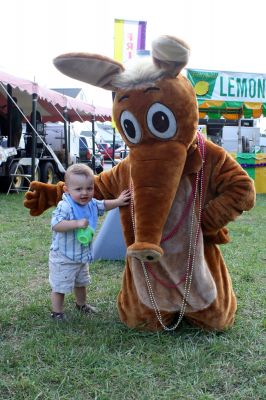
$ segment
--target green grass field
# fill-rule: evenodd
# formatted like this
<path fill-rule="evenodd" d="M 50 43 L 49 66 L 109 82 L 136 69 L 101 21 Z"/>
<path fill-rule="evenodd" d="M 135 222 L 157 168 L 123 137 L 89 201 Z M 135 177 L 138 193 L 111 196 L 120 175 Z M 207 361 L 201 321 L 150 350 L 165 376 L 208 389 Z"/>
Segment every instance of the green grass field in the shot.
<path fill-rule="evenodd" d="M 8 195 L 0 194 L 1 275 L 0 318 L 1 341 L 0 348 L 0 400 L 40 399 L 81 400 L 97 399 L 102 400 L 153 400 L 157 399 L 170 400 L 183 399 L 190 400 L 231 399 L 235 400 L 266 399 L 265 315 L 266 217 L 266 195 L 258 195 L 256 207 L 250 212 L 244 214 L 234 223 L 230 224 L 231 243 L 221 247 L 231 274 L 239 305 L 236 322 L 233 328 L 223 333 L 207 333 L 184 323 L 174 334 L 164 333 L 143 333 L 128 329 L 120 322 L 116 307 L 116 297 L 119 290 L 123 268 L 123 262 L 96 262 L 91 266 L 92 282 L 89 291 L 89 301 L 100 309 L 100 313 L 90 318 L 82 317 L 74 310 L 74 299 L 72 295 L 66 296 L 66 312 L 69 320 L 65 323 L 57 323 L 50 320 L 50 293 L 47 261 L 51 237 L 50 226 L 51 209 L 39 218 L 30 217 L 28 211 L 22 206 L 23 194 Z"/>

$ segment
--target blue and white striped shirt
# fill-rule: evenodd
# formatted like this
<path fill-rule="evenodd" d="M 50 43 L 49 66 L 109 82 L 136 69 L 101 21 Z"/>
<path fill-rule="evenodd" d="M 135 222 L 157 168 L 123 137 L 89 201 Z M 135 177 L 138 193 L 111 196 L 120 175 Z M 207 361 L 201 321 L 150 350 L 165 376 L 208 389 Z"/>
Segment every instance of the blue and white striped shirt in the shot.
<path fill-rule="evenodd" d="M 92 244 L 86 245 L 86 246 L 79 243 L 76 237 L 76 230 L 73 230 L 65 232 L 57 232 L 53 231 L 52 238 L 52 243 L 50 249 L 54 251 L 58 251 L 65 256 L 74 261 L 85 263 L 92 261 Z M 57 208 L 53 211 L 52 215 L 51 226 L 54 226 L 63 220 L 71 220 L 75 219 L 74 212 L 73 208 L 71 204 L 68 200 L 66 194 L 63 194 L 62 200 L 58 203 Z M 93 198 L 85 207 L 87 207 L 87 213 L 89 216 L 89 224 L 95 229 L 98 221 L 98 217 L 104 214 L 105 209 L 104 205 L 104 201 L 100 201 Z"/>

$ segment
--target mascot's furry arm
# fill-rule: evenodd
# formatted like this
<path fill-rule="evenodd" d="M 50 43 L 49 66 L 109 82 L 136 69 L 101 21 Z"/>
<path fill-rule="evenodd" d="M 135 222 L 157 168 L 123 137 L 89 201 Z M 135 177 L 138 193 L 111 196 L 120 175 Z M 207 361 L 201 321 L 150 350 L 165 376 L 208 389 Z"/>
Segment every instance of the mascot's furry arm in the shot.
<path fill-rule="evenodd" d="M 30 210 L 30 215 L 35 216 L 39 216 L 46 210 L 51 207 L 56 205 L 62 198 L 64 182 L 61 181 L 56 184 L 47 184 L 37 181 L 33 181 L 30 186 L 30 190 L 25 195 L 24 202 L 24 206 Z M 111 170 L 102 173 L 101 176 L 95 176 L 95 192 L 94 197 L 100 200 L 105 199 L 112 199 L 118 197 L 122 190 L 126 190 L 130 186 L 122 186 L 119 183 L 119 178 L 128 168 L 128 163 L 125 159 L 116 167 Z M 113 174 L 115 170 L 117 174 Z"/>
<path fill-rule="evenodd" d="M 41 215 L 44 211 L 53 206 L 56 206 L 59 201 L 61 200 L 63 192 L 63 188 L 64 182 L 59 181 L 56 185 L 52 184 L 47 184 L 36 181 L 33 181 L 30 186 L 30 191 L 26 192 L 24 202 L 24 206 L 29 209 L 32 216 L 37 216 Z"/>
<path fill-rule="evenodd" d="M 224 227 L 229 223 L 233 221 L 245 211 L 251 210 L 255 203 L 255 195 L 254 183 L 249 177 L 239 164 L 227 153 L 221 148 L 216 146 L 211 142 L 207 140 L 206 149 L 205 176 L 207 180 L 205 184 L 208 189 L 206 192 L 206 197 L 202 217 L 202 228 L 205 239 L 209 242 L 220 244 L 224 244 L 229 241 L 227 228 Z"/>

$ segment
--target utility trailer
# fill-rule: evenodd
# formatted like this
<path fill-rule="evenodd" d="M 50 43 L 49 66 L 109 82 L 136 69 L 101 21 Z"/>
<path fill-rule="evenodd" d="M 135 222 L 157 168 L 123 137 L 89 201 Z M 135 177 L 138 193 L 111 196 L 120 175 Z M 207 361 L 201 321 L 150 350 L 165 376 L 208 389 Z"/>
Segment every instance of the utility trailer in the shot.
<path fill-rule="evenodd" d="M 40 181 L 46 183 L 53 183 L 57 180 L 63 180 L 65 169 L 63 165 L 50 145 L 46 142 L 45 135 L 45 128 L 44 124 L 38 124 L 37 128 L 36 149 L 34 162 L 35 166 L 32 169 L 32 163 L 28 166 L 20 165 L 20 160 L 26 158 L 32 158 L 32 152 L 31 148 L 32 144 L 32 139 L 31 135 L 24 132 L 22 135 L 19 148 L 12 147 L 8 147 L 8 141 L 6 137 L 0 137 L 0 185 L 1 191 L 6 191 L 12 182 L 13 189 L 19 190 L 25 186 L 25 181 L 22 175 L 32 175 L 34 180 Z M 10 177 L 16 172 L 18 176 L 13 178 Z M 34 174 L 32 174 L 32 170 L 34 170 Z"/>

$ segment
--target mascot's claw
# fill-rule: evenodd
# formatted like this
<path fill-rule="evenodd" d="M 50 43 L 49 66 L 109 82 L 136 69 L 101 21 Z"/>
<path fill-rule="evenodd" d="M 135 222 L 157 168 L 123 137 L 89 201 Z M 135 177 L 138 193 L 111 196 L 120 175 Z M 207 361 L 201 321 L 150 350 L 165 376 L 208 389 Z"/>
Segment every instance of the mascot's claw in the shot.
<path fill-rule="evenodd" d="M 59 182 L 57 185 L 51 184 L 46 184 L 37 181 L 33 181 L 30 186 L 30 190 L 25 194 L 24 205 L 26 208 L 30 209 L 30 214 L 33 216 L 38 216 L 40 215 L 51 206 L 55 206 L 61 198 L 62 194 L 62 190 L 63 182 Z"/>
<path fill-rule="evenodd" d="M 135 257 L 141 261 L 148 262 L 153 262 L 158 261 L 163 254 L 163 252 L 162 248 L 156 245 L 150 243 L 142 242 L 137 242 L 128 247 L 127 251 L 127 255 L 131 257 Z"/>

